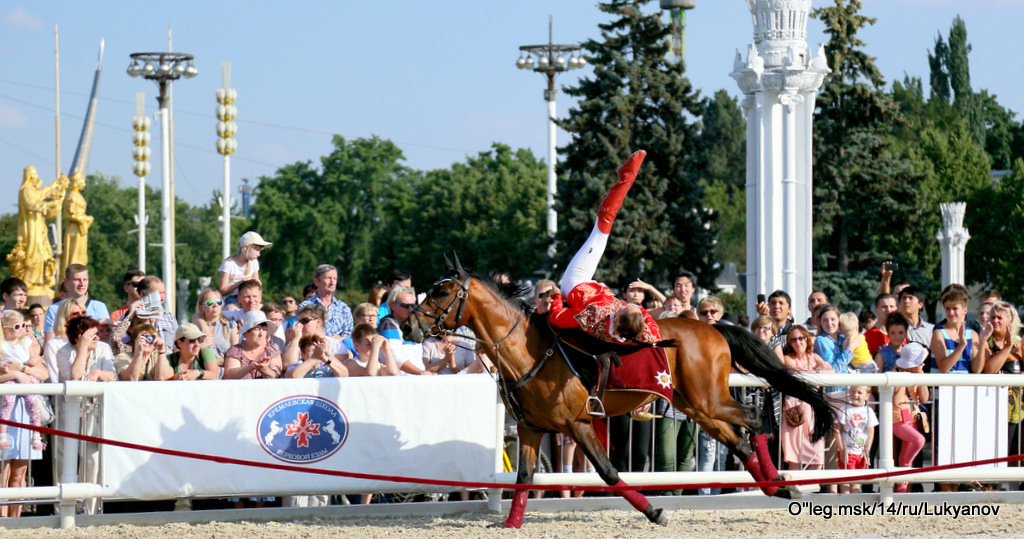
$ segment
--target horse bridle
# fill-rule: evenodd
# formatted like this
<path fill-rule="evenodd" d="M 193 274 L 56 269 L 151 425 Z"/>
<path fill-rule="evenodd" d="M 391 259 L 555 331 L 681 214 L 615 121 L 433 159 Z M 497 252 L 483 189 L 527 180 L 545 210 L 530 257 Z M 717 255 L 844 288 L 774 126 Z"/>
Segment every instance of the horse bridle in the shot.
<path fill-rule="evenodd" d="M 469 294 L 469 285 L 471 277 L 467 276 L 462 281 L 449 277 L 445 277 L 434 283 L 424 299 L 413 311 L 418 314 L 430 317 L 434 320 L 433 325 L 427 330 L 427 334 L 454 335 L 455 331 L 443 325 L 449 314 L 456 308 L 455 325 L 459 325 Z M 514 419 L 540 432 L 548 432 L 547 429 L 540 428 L 527 421 L 521 405 L 514 391 L 532 380 L 541 367 L 552 354 L 553 348 L 547 351 L 542 361 L 537 362 L 527 374 L 514 383 L 510 383 L 504 376 L 498 375 L 496 379 L 500 395 Z M 491 347 L 494 353 L 495 366 L 501 371 L 500 345 L 509 338 L 526 316 L 520 311 L 516 320 L 506 335 L 492 343 L 473 336 L 458 334 L 459 339 L 465 339 Z M 455 293 L 456 297 L 444 308 L 434 298 L 434 291 L 449 282 L 456 282 L 460 289 Z M 425 303 L 441 314 L 419 309 Z"/>
<path fill-rule="evenodd" d="M 434 283 L 421 304 L 416 306 L 414 312 L 421 315 L 426 316 L 434 320 L 433 324 L 427 329 L 427 335 L 455 335 L 455 330 L 445 327 L 444 323 L 455 308 L 455 325 L 459 325 L 469 294 L 469 284 L 472 277 L 468 276 L 461 281 L 448 277 L 443 278 Z M 459 290 L 455 292 L 456 298 L 443 308 L 434 298 L 433 292 L 448 282 L 456 282 L 459 286 Z M 502 343 L 509 338 L 524 318 L 524 314 L 520 312 L 515 322 L 505 336 L 492 343 L 476 337 L 460 334 L 456 335 L 461 339 L 465 339 L 489 346 L 497 353 Z M 426 302 L 431 310 L 420 309 L 420 307 Z M 435 311 L 442 311 L 438 315 Z"/>

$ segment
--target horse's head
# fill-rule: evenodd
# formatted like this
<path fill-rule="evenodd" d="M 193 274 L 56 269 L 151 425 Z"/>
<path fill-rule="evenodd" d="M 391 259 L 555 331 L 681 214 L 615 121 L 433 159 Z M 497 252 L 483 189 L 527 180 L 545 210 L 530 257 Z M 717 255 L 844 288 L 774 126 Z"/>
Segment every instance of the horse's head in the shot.
<path fill-rule="evenodd" d="M 414 323 L 425 329 L 427 334 L 433 336 L 452 332 L 464 323 L 463 318 L 468 297 L 470 282 L 472 278 L 462 266 L 457 256 L 453 252 L 454 258 L 454 264 L 445 254 L 446 274 L 434 283 L 428 291 L 424 299 L 416 308 L 413 313 Z"/>

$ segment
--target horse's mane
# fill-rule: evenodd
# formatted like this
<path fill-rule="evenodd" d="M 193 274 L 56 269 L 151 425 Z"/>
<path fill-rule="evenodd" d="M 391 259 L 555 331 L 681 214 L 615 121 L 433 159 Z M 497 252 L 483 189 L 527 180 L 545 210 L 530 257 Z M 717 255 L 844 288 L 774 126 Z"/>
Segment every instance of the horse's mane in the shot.
<path fill-rule="evenodd" d="M 513 308 L 528 313 L 532 311 L 532 306 L 522 298 L 528 296 L 531 290 L 530 285 L 511 283 L 504 285 L 500 285 L 489 278 L 472 272 L 469 275 L 495 292 L 504 300 L 510 303 Z"/>

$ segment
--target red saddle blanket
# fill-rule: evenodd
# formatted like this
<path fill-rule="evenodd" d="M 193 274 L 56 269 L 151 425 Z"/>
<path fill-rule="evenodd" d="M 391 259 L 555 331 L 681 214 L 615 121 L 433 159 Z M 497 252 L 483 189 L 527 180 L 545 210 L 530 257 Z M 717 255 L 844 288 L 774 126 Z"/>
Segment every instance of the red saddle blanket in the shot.
<path fill-rule="evenodd" d="M 666 355 L 664 349 L 659 347 L 638 347 L 636 351 L 626 354 L 620 354 L 621 366 L 612 365 L 607 386 L 607 390 L 641 390 L 655 393 L 671 401 L 672 397 L 672 381 Z"/>

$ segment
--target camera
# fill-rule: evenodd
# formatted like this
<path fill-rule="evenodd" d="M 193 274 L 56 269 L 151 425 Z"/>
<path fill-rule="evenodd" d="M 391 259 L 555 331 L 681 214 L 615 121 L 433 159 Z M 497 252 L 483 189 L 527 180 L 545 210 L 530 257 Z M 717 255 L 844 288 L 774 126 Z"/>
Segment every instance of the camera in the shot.
<path fill-rule="evenodd" d="M 898 263 L 894 262 L 886 262 L 884 265 L 885 270 L 889 271 L 893 271 L 897 269 L 898 267 Z"/>
<path fill-rule="evenodd" d="M 151 344 L 154 343 L 155 339 L 155 335 L 149 334 L 143 336 L 143 341 L 147 343 L 147 344 Z"/>
<path fill-rule="evenodd" d="M 759 303 L 764 303 L 766 300 L 765 294 L 761 293 L 763 294 L 758 294 L 757 297 L 756 302 Z"/>

